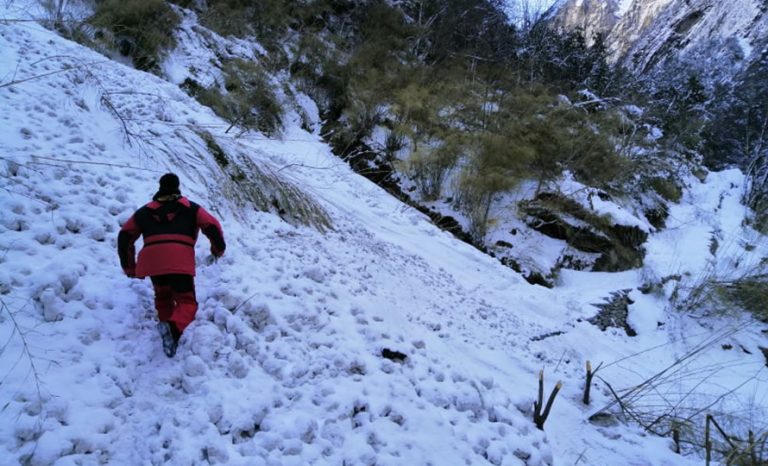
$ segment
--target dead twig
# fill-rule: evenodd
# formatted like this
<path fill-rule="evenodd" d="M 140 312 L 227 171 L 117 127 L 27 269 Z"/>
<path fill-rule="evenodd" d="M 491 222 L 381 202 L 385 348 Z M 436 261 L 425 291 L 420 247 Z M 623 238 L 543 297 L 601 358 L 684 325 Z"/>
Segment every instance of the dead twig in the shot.
<path fill-rule="evenodd" d="M 13 334 L 18 335 L 22 346 L 22 353 L 21 357 L 26 356 L 29 362 L 31 371 L 34 378 L 35 389 L 39 400 L 42 402 L 42 386 L 40 374 L 36 366 L 34 357 L 30 349 L 29 343 L 26 338 L 26 333 L 23 331 L 14 314 L 6 304 L 4 300 L 0 297 L 0 310 L 4 310 L 12 322 L 13 328 Z M 7 348 L 8 344 L 3 346 L 3 350 L 0 354 L 4 354 L 4 352 Z"/>
<path fill-rule="evenodd" d="M 593 369 L 590 361 L 586 361 L 586 374 L 584 392 L 582 401 L 586 405 L 590 405 L 590 398 L 591 386 L 594 375 L 598 372 L 603 365 L 602 361 L 593 371 Z"/>
<path fill-rule="evenodd" d="M 542 413 L 544 385 L 544 371 L 540 370 L 539 377 L 538 400 L 534 404 L 534 421 L 538 430 L 543 430 L 544 425 L 550 413 L 554 400 L 562 386 L 562 382 L 559 380 L 551 392 L 543 412 Z"/>
<path fill-rule="evenodd" d="M 113 168 L 121 168 L 158 173 L 165 173 L 162 171 L 128 165 L 105 163 L 107 162 L 98 162 L 82 160 L 61 159 L 36 155 L 32 155 L 33 159 L 38 159 L 50 161 L 58 163 L 64 163 L 79 164 L 92 165 L 105 166 Z M 37 164 L 34 160 L 26 163 Z M 2 156 L 0 159 L 4 159 Z"/>

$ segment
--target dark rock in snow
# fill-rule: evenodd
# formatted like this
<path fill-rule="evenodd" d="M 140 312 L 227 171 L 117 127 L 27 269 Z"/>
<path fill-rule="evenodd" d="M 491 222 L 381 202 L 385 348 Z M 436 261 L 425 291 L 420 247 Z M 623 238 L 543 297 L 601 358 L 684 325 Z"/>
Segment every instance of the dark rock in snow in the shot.
<path fill-rule="evenodd" d="M 403 353 L 396 350 L 391 350 L 385 347 L 382 351 L 381 356 L 387 359 L 391 360 L 395 362 L 402 363 L 407 360 L 407 355 Z"/>
<path fill-rule="evenodd" d="M 592 304 L 600 310 L 597 315 L 586 320 L 599 327 L 603 331 L 610 327 L 623 328 L 629 337 L 638 335 L 635 330 L 631 328 L 627 321 L 628 315 L 628 306 L 634 302 L 628 296 L 630 289 L 626 289 L 612 293 L 610 298 L 606 299 L 606 303 Z"/>
<path fill-rule="evenodd" d="M 552 332 L 551 332 L 536 336 L 530 338 L 530 341 L 539 341 L 552 337 L 561 335 L 565 333 L 566 332 L 560 331 L 554 331 Z"/>
<path fill-rule="evenodd" d="M 620 423 L 614 414 L 606 412 L 598 412 L 589 417 L 589 422 L 596 425 L 606 427 L 610 427 L 615 426 Z"/>

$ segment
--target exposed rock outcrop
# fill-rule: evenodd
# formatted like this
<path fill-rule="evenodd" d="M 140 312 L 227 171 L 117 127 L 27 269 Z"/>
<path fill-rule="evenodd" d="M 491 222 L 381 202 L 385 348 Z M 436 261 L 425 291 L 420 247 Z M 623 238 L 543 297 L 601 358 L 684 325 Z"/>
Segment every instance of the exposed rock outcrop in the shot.
<path fill-rule="evenodd" d="M 618 11 L 619 6 L 616 0 L 568 0 L 558 12 L 555 18 L 557 26 L 566 30 L 580 30 L 584 35 L 587 45 L 592 45 L 597 34 L 601 34 L 605 36 L 611 31 L 619 20 Z"/>
<path fill-rule="evenodd" d="M 583 252 L 600 254 L 590 268 L 594 271 L 622 271 L 642 266 L 645 251 L 641 245 L 646 241 L 648 234 L 636 226 L 631 226 L 616 224 L 609 217 L 596 214 L 574 201 L 560 194 L 552 193 L 541 193 L 532 200 L 520 202 L 519 206 L 525 222 L 533 229 L 550 237 L 566 241 L 572 248 Z"/>
<path fill-rule="evenodd" d="M 645 73 L 659 71 L 680 62 L 698 66 L 702 69 L 729 75 L 733 75 L 741 71 L 750 60 L 753 50 L 765 43 L 768 26 L 765 2 L 758 0 L 634 0 L 633 6 L 612 31 L 609 42 L 614 58 L 633 71 Z M 631 34 L 632 29 L 638 27 L 638 19 L 631 15 L 636 10 L 645 13 L 651 21 L 639 34 Z"/>
<path fill-rule="evenodd" d="M 768 40 L 768 4 L 761 0 L 625 0 L 619 1 L 569 0 L 562 3 L 553 18 L 554 25 L 571 30 L 581 28 L 589 42 L 595 32 L 603 33 L 613 61 L 636 73 L 655 73 L 684 64 L 695 67 L 716 79 L 736 75 L 746 69 L 751 62 L 758 59 Z"/>
<path fill-rule="evenodd" d="M 610 327 L 623 328 L 628 336 L 637 336 L 636 331 L 628 324 L 628 306 L 634 302 L 629 297 L 630 288 L 623 290 L 611 293 L 610 298 L 607 298 L 604 303 L 592 304 L 600 310 L 598 314 L 587 320 L 591 323 L 597 326 L 603 331 Z"/>

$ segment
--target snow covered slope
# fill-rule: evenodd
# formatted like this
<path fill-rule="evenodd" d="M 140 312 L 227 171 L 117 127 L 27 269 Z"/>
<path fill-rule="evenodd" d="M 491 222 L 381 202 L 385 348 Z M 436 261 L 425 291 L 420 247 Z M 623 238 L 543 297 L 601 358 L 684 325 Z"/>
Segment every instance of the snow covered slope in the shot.
<path fill-rule="evenodd" d="M 758 328 L 742 329 L 731 319 L 701 321 L 664 312 L 663 299 L 634 291 L 630 316 L 639 334 L 633 339 L 617 328 L 602 332 L 586 321 L 610 292 L 638 286 L 645 278 L 640 271 L 611 274 L 565 273 L 555 291 L 529 285 L 510 269 L 434 227 L 425 216 L 402 205 L 335 158 L 318 136 L 300 129 L 298 115 L 292 115 L 281 141 L 250 133 L 238 138 L 224 132 L 229 126 L 172 84 L 120 64 L 62 38 L 32 22 L 0 22 L 0 378 L 0 461 L 4 464 L 280 464 L 503 465 L 578 464 L 699 465 L 698 458 L 673 454 L 669 440 L 651 436 L 631 425 L 595 426 L 586 419 L 612 399 L 606 389 L 596 386 L 591 407 L 580 405 L 584 361 L 607 362 L 600 374 L 620 390 L 648 378 L 703 341 L 715 341 L 689 369 L 718 368 L 704 384 L 692 375 L 675 381 L 667 396 L 694 388 L 700 403 L 736 388 L 729 401 L 751 400 L 758 417 L 768 404 Z M 199 312 L 173 360 L 164 357 L 154 328 L 151 284 L 122 276 L 114 246 L 120 224 L 155 191 L 158 177 L 169 169 L 181 175 L 183 192 L 222 220 L 229 248 L 221 261 L 209 263 L 205 239 L 197 246 Z M 276 213 L 257 210 L 232 184 L 231 174 L 208 152 L 207 132 L 229 156 L 232 164 L 253 165 L 266 174 L 311 196 L 328 212 L 333 228 L 326 231 L 285 221 Z M 540 368 L 545 370 L 547 390 L 559 379 L 566 382 L 543 432 L 536 429 L 530 418 Z M 663 260 L 665 245 L 701 234 L 700 212 L 711 205 L 683 210 L 673 238 L 652 246 L 660 268 L 676 262 Z M 694 202 L 734 196 L 733 173 L 696 187 Z M 720 342 L 743 345 L 752 355 L 723 351 Z M 405 361 L 384 357 L 384 349 L 405 354 Z M 20 12 L 0 9 L 0 19 Z M 721 221 L 716 209 L 708 220 Z"/>

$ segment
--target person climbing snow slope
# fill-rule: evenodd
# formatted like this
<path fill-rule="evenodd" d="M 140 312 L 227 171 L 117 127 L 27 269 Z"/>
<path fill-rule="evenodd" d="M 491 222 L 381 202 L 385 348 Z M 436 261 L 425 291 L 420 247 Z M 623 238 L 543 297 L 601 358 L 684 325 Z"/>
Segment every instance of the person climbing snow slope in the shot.
<path fill-rule="evenodd" d="M 194 248 L 200 229 L 207 237 L 211 243 L 210 253 L 217 258 L 223 255 L 226 247 L 220 223 L 202 207 L 181 195 L 178 176 L 168 172 L 159 179 L 160 186 L 152 201 L 139 209 L 123 224 L 118 236 L 118 250 L 121 266 L 128 277 L 142 279 L 149 276 L 154 286 L 155 302 L 159 322 L 157 327 L 162 339 L 163 350 L 168 357 L 174 357 L 182 332 L 194 319 L 198 307 L 194 288 L 195 262 Z M 143 246 L 136 262 L 134 242 L 143 235 Z"/>

